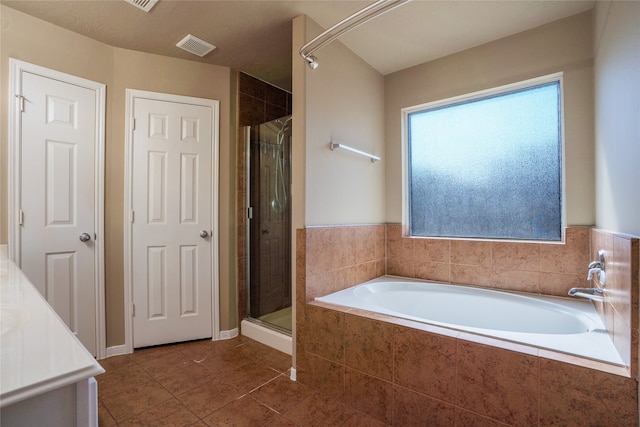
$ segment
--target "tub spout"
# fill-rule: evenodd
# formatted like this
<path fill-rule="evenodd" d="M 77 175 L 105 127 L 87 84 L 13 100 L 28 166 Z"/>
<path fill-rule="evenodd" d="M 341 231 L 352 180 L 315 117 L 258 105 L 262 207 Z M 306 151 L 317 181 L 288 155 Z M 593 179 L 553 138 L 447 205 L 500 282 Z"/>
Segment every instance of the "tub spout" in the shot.
<path fill-rule="evenodd" d="M 568 293 L 569 297 L 570 296 L 580 297 L 595 301 L 604 301 L 604 290 L 600 288 L 595 287 L 591 288 L 571 288 Z"/>

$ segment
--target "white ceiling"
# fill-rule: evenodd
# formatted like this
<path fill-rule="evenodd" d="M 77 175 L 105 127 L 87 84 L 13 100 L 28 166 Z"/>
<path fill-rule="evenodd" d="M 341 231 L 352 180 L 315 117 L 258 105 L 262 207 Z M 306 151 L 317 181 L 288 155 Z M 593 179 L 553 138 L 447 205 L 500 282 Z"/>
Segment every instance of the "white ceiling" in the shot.
<path fill-rule="evenodd" d="M 326 29 L 368 5 L 373 1 L 329 1 L 325 0 L 275 1 L 160 0 L 148 14 L 120 0 L 0 0 L 4 5 L 113 46 L 224 66 L 243 71 L 286 89 L 290 89 L 291 67 L 291 21 L 296 15 L 305 14 Z M 351 31 L 339 40 L 381 73 L 386 74 L 460 51 L 591 9 L 596 0 L 577 1 L 569 0 L 414 0 Z M 214 51 L 202 58 L 183 51 L 175 46 L 188 32 L 217 46 Z M 320 49 L 316 55 L 322 61 Z"/>

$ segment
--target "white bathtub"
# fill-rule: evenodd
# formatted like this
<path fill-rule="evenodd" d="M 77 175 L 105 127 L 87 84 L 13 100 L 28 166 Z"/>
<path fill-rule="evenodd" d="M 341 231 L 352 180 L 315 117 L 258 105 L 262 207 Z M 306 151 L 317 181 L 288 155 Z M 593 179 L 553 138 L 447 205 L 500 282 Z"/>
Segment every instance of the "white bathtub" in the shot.
<path fill-rule="evenodd" d="M 365 310 L 434 325 L 501 339 L 588 358 L 622 366 L 624 365 L 592 303 L 583 300 L 501 291 L 458 285 L 451 285 L 389 276 L 385 276 L 317 299 L 318 301 Z"/>

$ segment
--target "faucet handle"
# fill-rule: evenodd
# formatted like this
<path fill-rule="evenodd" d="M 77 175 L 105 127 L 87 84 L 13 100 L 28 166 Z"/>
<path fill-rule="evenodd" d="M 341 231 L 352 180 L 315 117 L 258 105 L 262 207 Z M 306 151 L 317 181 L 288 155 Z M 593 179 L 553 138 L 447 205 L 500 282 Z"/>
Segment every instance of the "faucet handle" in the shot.
<path fill-rule="evenodd" d="M 605 266 L 599 261 L 592 261 L 588 266 L 589 269 L 598 268 L 602 269 Z"/>
<path fill-rule="evenodd" d="M 602 249 L 598 251 L 598 260 L 593 261 L 589 263 L 588 270 L 587 280 L 591 281 L 595 272 L 598 275 L 597 280 L 601 286 L 604 286 L 606 281 L 605 264 L 605 250 Z"/>

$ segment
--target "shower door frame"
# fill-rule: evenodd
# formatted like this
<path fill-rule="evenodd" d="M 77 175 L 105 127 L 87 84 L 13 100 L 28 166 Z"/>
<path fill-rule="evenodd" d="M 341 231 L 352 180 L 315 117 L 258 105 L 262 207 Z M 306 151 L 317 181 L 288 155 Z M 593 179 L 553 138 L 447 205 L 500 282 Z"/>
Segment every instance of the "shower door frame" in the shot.
<path fill-rule="evenodd" d="M 245 201 L 247 209 L 246 215 L 245 238 L 246 242 L 245 246 L 246 254 L 245 272 L 246 276 L 246 312 L 245 319 L 257 324 L 290 336 L 293 329 L 293 318 L 291 329 L 287 329 L 252 316 L 251 303 L 252 281 L 251 267 L 255 257 L 251 256 L 252 252 L 251 231 L 253 218 L 253 208 L 251 202 L 251 147 L 252 143 L 251 138 L 251 129 L 256 128 L 281 118 L 276 119 L 261 123 L 256 126 L 244 126 L 245 160 L 245 166 L 244 170 L 245 180 Z M 289 193 L 289 200 L 286 207 L 288 219 L 283 225 L 288 240 L 289 248 L 289 252 L 283 255 L 287 258 L 288 266 L 284 271 L 288 278 L 290 305 L 293 311 L 293 278 L 291 268 L 291 226 L 292 216 L 290 199 L 291 195 L 291 164 L 292 148 L 289 144 L 288 155 L 284 160 L 288 163 L 289 170 L 287 178 L 287 190 Z M 286 115 L 282 117 L 289 117 L 292 115 Z"/>

